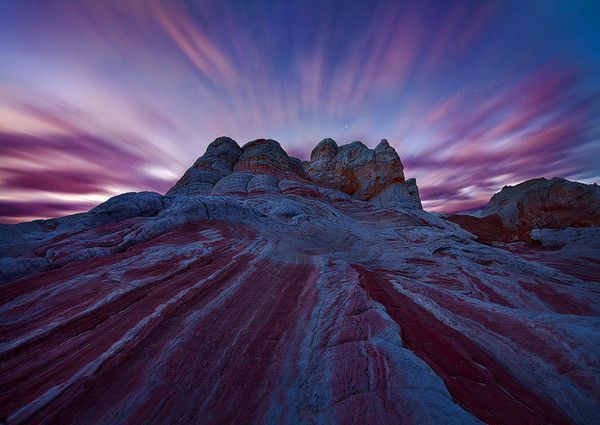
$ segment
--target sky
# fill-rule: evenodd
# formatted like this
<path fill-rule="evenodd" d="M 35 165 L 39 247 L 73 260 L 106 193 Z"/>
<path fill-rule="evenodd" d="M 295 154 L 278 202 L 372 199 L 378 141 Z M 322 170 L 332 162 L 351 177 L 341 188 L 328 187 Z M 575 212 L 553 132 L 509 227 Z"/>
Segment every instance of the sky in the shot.
<path fill-rule="evenodd" d="M 85 211 L 119 192 L 149 190 L 165 193 L 215 138 L 226 134 L 242 144 L 257 138 L 277 139 L 288 153 L 305 160 L 319 140 L 329 136 L 342 145 L 359 139 L 372 148 L 384 137 L 396 148 L 405 166 L 406 177 L 416 177 L 425 210 L 451 213 L 482 207 L 501 187 L 537 177 L 562 177 L 589 183 L 600 181 L 600 4 L 596 1 L 322 1 L 46 0 L 0 0 L 0 222 L 12 223 Z"/>

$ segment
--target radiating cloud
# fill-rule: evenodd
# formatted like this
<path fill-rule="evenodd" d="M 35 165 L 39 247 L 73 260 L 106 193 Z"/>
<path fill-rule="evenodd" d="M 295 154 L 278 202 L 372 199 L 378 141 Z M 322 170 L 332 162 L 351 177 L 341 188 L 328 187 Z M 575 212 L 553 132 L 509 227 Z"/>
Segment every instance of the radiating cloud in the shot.
<path fill-rule="evenodd" d="M 443 211 L 456 211 L 484 205 L 493 193 L 503 186 L 536 177 L 567 176 L 584 180 L 598 177 L 600 117 L 597 112 L 600 105 L 600 92 L 582 88 L 583 79 L 578 73 L 555 66 L 551 73 L 544 69 L 512 84 L 508 83 L 501 88 L 465 96 L 456 96 L 453 100 L 442 102 L 425 121 L 436 129 L 437 144 L 405 159 L 407 166 L 420 176 L 421 193 L 428 208 Z M 431 179 L 430 170 L 437 170 Z M 466 102 L 475 104 L 467 109 Z"/>
<path fill-rule="evenodd" d="M 0 198 L 2 205 L 0 216 L 4 222 L 17 222 L 24 218 L 34 218 L 54 216 L 50 212 L 70 213 L 88 209 L 105 199 L 125 191 L 138 190 L 149 190 L 163 192 L 174 183 L 172 176 L 158 172 L 152 166 L 152 158 L 126 148 L 132 146 L 117 140 L 109 141 L 85 134 L 35 136 L 31 135 L 10 133 L 0 133 L 0 177 L 4 189 Z"/>
<path fill-rule="evenodd" d="M 399 2 L 297 1 L 278 2 L 196 1 L 13 1 L 3 2 L 0 18 L 0 37 L 3 49 L 0 70 L 0 221 L 15 221 L 81 210 L 123 190 L 165 190 L 186 169 L 215 137 L 227 134 L 242 143 L 260 137 L 276 138 L 292 154 L 307 158 L 313 146 L 325 136 L 344 144 L 360 138 L 372 147 L 384 136 L 394 145 L 405 162 L 407 175 L 417 177 L 426 209 L 452 211 L 480 206 L 503 185 L 534 177 L 556 175 L 588 181 L 599 179 L 600 148 L 599 121 L 600 56 L 583 47 L 599 43 L 598 30 L 574 31 L 587 23 L 582 5 L 549 2 L 538 9 L 524 2 L 472 1 L 403 1 Z"/>

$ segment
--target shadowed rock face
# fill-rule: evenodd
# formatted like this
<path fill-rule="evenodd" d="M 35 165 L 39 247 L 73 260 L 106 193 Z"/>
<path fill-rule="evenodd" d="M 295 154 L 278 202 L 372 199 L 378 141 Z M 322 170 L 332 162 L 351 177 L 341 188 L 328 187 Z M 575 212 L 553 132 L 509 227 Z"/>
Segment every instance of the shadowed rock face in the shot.
<path fill-rule="evenodd" d="M 208 146 L 205 154 L 198 159 L 186 172 L 178 182 L 166 193 L 169 195 L 191 194 L 196 195 L 209 194 L 216 183 L 225 176 L 231 174 L 235 165 L 242 154 L 242 150 L 233 139 L 226 137 L 219 137 Z"/>
<path fill-rule="evenodd" d="M 583 280 L 600 284 L 600 227 L 569 227 L 561 229 L 535 229 L 531 231 L 531 243 L 513 243 L 498 246 L 517 254 L 529 260 L 544 264 Z"/>
<path fill-rule="evenodd" d="M 600 301 L 594 276 L 600 276 L 598 235 L 587 228 L 535 232 L 540 244 L 566 257 L 535 256 L 515 245 L 512 252 L 485 245 L 457 225 L 414 207 L 416 182 L 399 180 L 400 160 L 385 145 L 377 152 L 358 145 L 337 148 L 332 142 L 321 143 L 310 163 L 323 169 L 345 169 L 336 162 L 355 163 L 358 188 L 350 194 L 329 186 L 337 172 L 327 171 L 319 182 L 273 140 L 256 140 L 241 148 L 230 139 L 219 137 L 167 195 L 146 192 L 122 194 L 83 214 L 0 227 L 0 319 L 3 327 L 0 343 L 0 418 L 7 423 L 109 423 L 396 424 L 498 424 L 599 423 Z M 583 269 L 580 249 L 592 245 L 596 251 Z M 379 186 L 367 201 L 358 198 Z M 561 245 L 567 236 L 578 243 Z"/>
<path fill-rule="evenodd" d="M 563 272 L 587 281 L 600 282 L 600 187 L 595 184 L 588 185 L 559 178 L 547 179 L 541 178 L 524 182 L 513 187 L 506 187 L 492 197 L 488 206 L 477 217 L 468 215 L 451 215 L 446 218 L 477 236 L 478 241 L 504 249 L 522 256 L 530 260 L 549 265 Z"/>

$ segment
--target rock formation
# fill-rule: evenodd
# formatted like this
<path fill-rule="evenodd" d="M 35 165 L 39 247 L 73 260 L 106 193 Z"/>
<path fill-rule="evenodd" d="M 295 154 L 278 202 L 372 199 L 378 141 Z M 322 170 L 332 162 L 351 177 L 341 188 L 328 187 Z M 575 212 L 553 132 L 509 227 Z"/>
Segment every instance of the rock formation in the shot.
<path fill-rule="evenodd" d="M 524 182 L 513 187 L 507 186 L 493 196 L 486 208 L 478 212 L 478 216 L 456 214 L 445 217 L 477 236 L 478 241 L 496 246 L 531 260 L 552 266 L 560 271 L 585 280 L 595 282 L 600 282 L 600 187 L 596 184 L 589 185 L 560 178 L 547 179 L 541 178 Z"/>
<path fill-rule="evenodd" d="M 569 227 L 562 229 L 535 229 L 531 231 L 531 243 L 521 243 L 497 244 L 497 246 L 519 255 L 529 260 L 548 265 L 562 272 L 590 282 L 600 283 L 600 227 Z"/>
<path fill-rule="evenodd" d="M 589 276 L 600 274 L 598 258 L 579 276 L 545 258 L 534 258 L 479 243 L 471 232 L 420 209 L 415 181 L 405 181 L 401 161 L 385 141 L 373 151 L 358 143 L 338 147 L 331 139 L 320 142 L 307 164 L 288 156 L 274 140 L 257 140 L 240 147 L 230 138 L 218 138 L 165 196 L 148 192 L 121 194 L 86 213 L 54 219 L 0 226 L 0 317 L 3 329 L 0 344 L 0 418 L 6 423 L 258 423 L 296 424 L 407 423 L 430 424 L 599 423 L 600 301 L 597 284 Z M 597 242 L 597 236 L 580 231 L 577 240 Z M 554 244 L 552 234 L 536 235 L 545 244 Z"/>
<path fill-rule="evenodd" d="M 391 202 L 396 202 L 405 207 L 411 206 L 422 208 L 415 180 L 406 181 L 403 172 L 404 167 L 398 155 L 384 138 L 374 150 L 367 148 L 362 142 L 358 141 L 340 147 L 331 139 L 323 139 L 313 150 L 309 161 L 306 165 L 306 172 L 312 181 L 322 186 L 334 188 L 361 200 L 372 200 L 381 205 L 387 205 Z"/>
<path fill-rule="evenodd" d="M 219 137 L 208 146 L 205 154 L 198 159 L 186 172 L 176 185 L 167 192 L 167 195 L 191 194 L 198 195 L 202 195 L 209 194 L 216 183 L 224 177 L 232 173 L 233 169 L 242 153 L 241 149 L 235 141 L 227 137 Z"/>
<path fill-rule="evenodd" d="M 576 182 L 572 182 L 562 178 L 554 178 L 550 180 L 542 178 L 527 181 L 513 187 L 509 186 L 505 187 L 491 198 L 489 205 L 486 209 L 484 216 L 498 214 L 506 228 L 516 228 L 525 227 L 530 229 L 596 226 L 600 225 L 600 187 L 596 184 L 589 185 Z"/>
<path fill-rule="evenodd" d="M 373 151 L 359 141 L 339 147 L 333 139 L 323 139 L 312 151 L 310 160 L 304 164 L 298 159 L 288 156 L 277 141 L 269 139 L 259 139 L 249 142 L 240 148 L 236 142 L 226 137 L 220 137 L 209 145 L 204 155 L 198 159 L 167 194 L 218 195 L 237 192 L 280 192 L 277 185 L 279 180 L 288 180 L 317 185 L 321 188 L 329 188 L 349 195 L 356 199 L 373 202 L 381 206 L 392 206 L 422 208 L 415 179 L 405 180 L 402 163 L 398 155 L 384 138 Z"/>
<path fill-rule="evenodd" d="M 527 181 L 514 186 L 507 186 L 493 196 L 485 209 L 479 213 L 477 217 L 465 215 L 454 215 L 447 218 L 479 236 L 483 242 L 498 241 L 508 242 L 517 241 L 530 241 L 532 229 L 563 229 L 569 227 L 577 227 L 600 226 L 600 186 L 594 183 L 590 185 L 576 182 L 572 182 L 562 178 L 554 178 L 550 180 L 540 178 Z"/>

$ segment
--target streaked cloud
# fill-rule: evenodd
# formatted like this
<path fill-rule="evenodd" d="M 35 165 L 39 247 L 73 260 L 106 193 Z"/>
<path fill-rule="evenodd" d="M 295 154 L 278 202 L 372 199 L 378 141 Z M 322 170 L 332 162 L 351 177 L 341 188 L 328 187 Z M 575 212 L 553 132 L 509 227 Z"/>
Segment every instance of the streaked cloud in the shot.
<path fill-rule="evenodd" d="M 437 211 L 453 211 L 482 205 L 503 185 L 542 175 L 594 181 L 599 178 L 600 149 L 599 122 L 600 57 L 584 47 L 600 40 L 598 30 L 572 31 L 587 24 L 585 6 L 550 2 L 542 8 L 521 2 L 473 1 L 438 2 L 418 1 L 389 2 L 307 1 L 270 2 L 204 1 L 58 1 L 4 2 L 0 22 L 3 56 L 0 71 L 0 180 L 2 187 L 0 221 L 15 221 L 83 209 L 122 190 L 164 190 L 184 171 L 216 136 L 229 135 L 241 143 L 259 137 L 277 138 L 288 151 L 305 158 L 320 139 L 333 136 L 340 144 L 360 139 L 373 146 L 384 136 L 399 150 L 409 176 L 417 177 L 425 207 Z"/>

